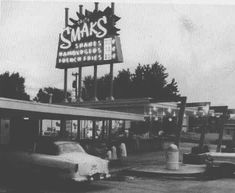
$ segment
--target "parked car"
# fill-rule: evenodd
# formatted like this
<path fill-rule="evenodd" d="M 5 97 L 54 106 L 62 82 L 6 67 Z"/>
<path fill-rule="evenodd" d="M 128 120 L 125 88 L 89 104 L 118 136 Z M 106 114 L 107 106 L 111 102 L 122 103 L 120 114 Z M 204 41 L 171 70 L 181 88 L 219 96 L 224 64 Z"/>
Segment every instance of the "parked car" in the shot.
<path fill-rule="evenodd" d="M 215 152 L 208 152 L 203 154 L 208 156 L 212 159 L 211 160 L 209 164 L 207 164 L 207 168 L 206 175 L 213 179 L 224 177 L 233 177 L 235 172 L 235 153 L 231 153 Z"/>
<path fill-rule="evenodd" d="M 49 177 L 56 177 L 78 181 L 89 181 L 103 179 L 110 177 L 108 166 L 108 161 L 92 155 L 87 154 L 84 150 L 78 143 L 69 141 L 58 141 L 42 140 L 34 145 L 34 151 L 31 152 L 10 150 L 0 152 L 0 171 L 10 171 L 14 173 L 20 170 L 23 172 L 28 172 L 40 174 L 40 175 Z"/>
<path fill-rule="evenodd" d="M 80 144 L 85 150 L 87 152 L 92 155 L 97 156 L 103 158 L 105 158 L 107 155 L 108 148 L 106 144 L 106 143 L 98 141 L 90 140 L 83 140 Z"/>

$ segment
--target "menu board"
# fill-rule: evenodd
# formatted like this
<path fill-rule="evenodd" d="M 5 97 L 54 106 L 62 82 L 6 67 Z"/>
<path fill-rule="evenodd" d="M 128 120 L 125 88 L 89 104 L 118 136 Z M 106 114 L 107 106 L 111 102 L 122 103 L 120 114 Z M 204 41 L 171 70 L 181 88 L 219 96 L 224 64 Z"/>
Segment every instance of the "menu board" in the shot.
<path fill-rule="evenodd" d="M 76 43 L 73 48 L 71 48 L 67 50 L 59 50 L 57 58 L 57 68 L 68 68 L 80 66 L 89 66 L 95 64 L 106 64 L 111 63 L 122 62 L 123 60 L 120 42 L 120 38 L 117 36 L 113 36 L 115 37 L 111 37 L 93 41 Z"/>

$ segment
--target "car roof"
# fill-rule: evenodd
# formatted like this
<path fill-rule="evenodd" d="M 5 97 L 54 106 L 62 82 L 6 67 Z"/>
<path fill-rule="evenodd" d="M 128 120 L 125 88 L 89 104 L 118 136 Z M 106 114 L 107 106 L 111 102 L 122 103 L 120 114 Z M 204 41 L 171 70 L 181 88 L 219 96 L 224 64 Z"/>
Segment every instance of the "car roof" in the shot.
<path fill-rule="evenodd" d="M 61 145 L 69 143 L 74 143 L 75 144 L 77 142 L 69 141 L 55 141 L 53 142 L 57 145 Z"/>
<path fill-rule="evenodd" d="M 39 137 L 37 141 L 37 143 L 53 143 L 58 145 L 68 143 L 79 143 L 75 141 L 65 140 L 53 138 L 54 137 L 42 136 L 44 137 Z"/>

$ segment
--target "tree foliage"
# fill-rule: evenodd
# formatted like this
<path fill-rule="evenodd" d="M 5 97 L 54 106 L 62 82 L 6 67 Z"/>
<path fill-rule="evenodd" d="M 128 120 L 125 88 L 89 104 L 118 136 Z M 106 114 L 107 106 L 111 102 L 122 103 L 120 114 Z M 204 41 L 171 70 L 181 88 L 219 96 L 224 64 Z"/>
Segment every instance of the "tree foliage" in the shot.
<path fill-rule="evenodd" d="M 0 75 L 0 97 L 4 97 L 9 98 L 23 100 L 30 100 L 30 96 L 25 92 L 25 78 L 19 75 L 21 74 L 17 73 L 19 72 L 10 74 L 9 72 L 6 72 Z"/>
<path fill-rule="evenodd" d="M 124 70 L 119 71 L 118 75 L 114 79 L 114 94 L 115 98 L 131 98 L 133 93 L 129 92 L 132 90 L 133 84 L 132 79 L 132 75 L 128 68 L 127 70 L 123 69 Z"/>
<path fill-rule="evenodd" d="M 45 103 L 49 103 L 50 99 L 50 95 L 52 95 L 52 103 L 60 103 L 64 101 L 64 91 L 60 89 L 56 88 L 48 87 L 43 88 L 39 89 L 39 90 L 36 96 L 33 100 L 39 102 Z M 67 95 L 69 98 L 71 94 L 68 91 Z"/>
<path fill-rule="evenodd" d="M 97 95 L 99 99 L 105 99 L 108 95 L 109 97 L 110 83 L 110 75 L 108 74 L 105 75 L 97 79 Z M 84 82 L 84 86 L 83 91 L 84 89 L 83 95 L 83 99 L 86 100 L 92 100 L 94 96 L 94 78 L 91 76 L 86 76 L 83 82 Z"/>
<path fill-rule="evenodd" d="M 114 97 L 118 99 L 123 98 L 134 98 L 149 97 L 157 99 L 170 100 L 174 99 L 179 96 L 178 92 L 179 94 L 177 83 L 173 78 L 170 83 L 167 82 L 168 74 L 165 67 L 157 62 L 153 63 L 155 64 L 149 65 L 140 65 L 140 63 L 132 74 L 129 69 L 125 70 L 125 69 L 121 70 L 115 78 L 114 76 Z M 109 95 L 110 89 L 110 75 L 108 74 L 101 77 L 97 79 L 97 95 L 100 100 L 106 99 Z M 87 76 L 84 80 L 84 90 L 86 91 L 83 95 L 85 100 L 93 99 L 94 93 L 94 80 L 92 76 Z"/>
<path fill-rule="evenodd" d="M 82 96 L 84 100 L 91 100 L 94 95 L 94 78 L 91 76 L 86 76 L 83 82 L 84 82 L 84 87 L 83 91 Z"/>

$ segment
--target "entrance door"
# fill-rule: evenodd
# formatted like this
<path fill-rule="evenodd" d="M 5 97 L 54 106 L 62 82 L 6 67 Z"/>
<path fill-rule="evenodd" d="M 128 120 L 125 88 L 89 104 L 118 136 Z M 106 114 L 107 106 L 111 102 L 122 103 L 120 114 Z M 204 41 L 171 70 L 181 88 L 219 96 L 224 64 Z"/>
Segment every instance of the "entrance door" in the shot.
<path fill-rule="evenodd" d="M 10 121 L 9 119 L 1 118 L 0 121 L 0 144 L 9 144 L 10 140 Z"/>

